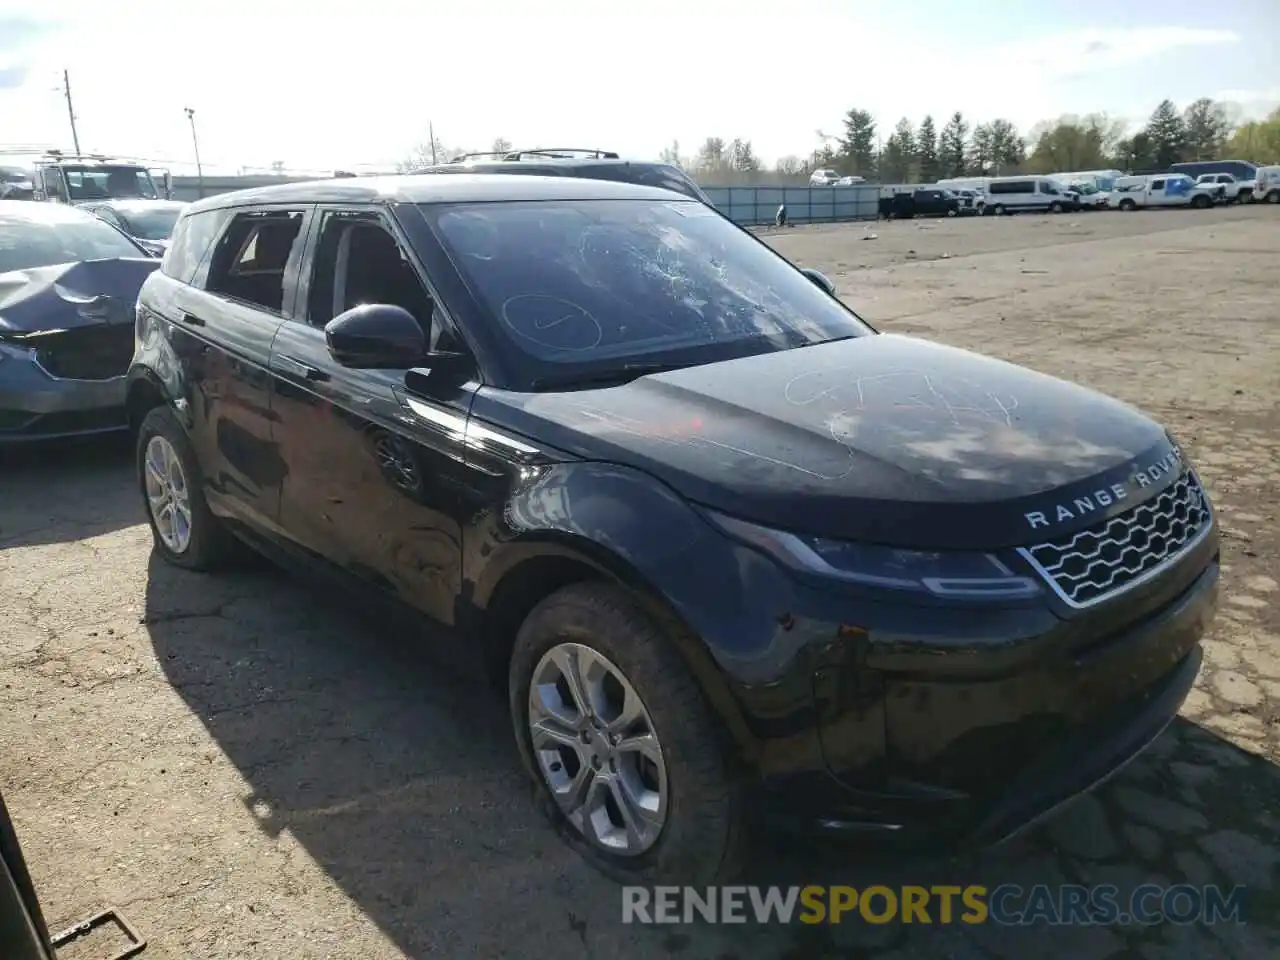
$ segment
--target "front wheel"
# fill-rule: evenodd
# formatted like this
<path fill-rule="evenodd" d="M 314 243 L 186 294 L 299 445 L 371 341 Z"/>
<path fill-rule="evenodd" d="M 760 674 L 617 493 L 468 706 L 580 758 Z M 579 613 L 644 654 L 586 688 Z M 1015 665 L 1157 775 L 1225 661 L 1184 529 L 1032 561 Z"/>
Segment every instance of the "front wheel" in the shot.
<path fill-rule="evenodd" d="M 712 884 L 736 871 L 743 844 L 738 795 L 723 731 L 715 721 L 695 679 L 664 631 L 628 592 L 607 585 L 581 584 L 564 588 L 540 603 L 523 623 L 517 635 L 510 664 L 509 703 L 519 749 L 542 809 L 568 842 L 600 871 L 622 883 Z"/>
<path fill-rule="evenodd" d="M 1280 190 L 1272 190 L 1266 194 L 1266 202 L 1273 204 L 1280 204 Z"/>
<path fill-rule="evenodd" d="M 1060 214 L 1064 212 L 1064 209 L 1061 203 L 1054 202 L 1049 205 L 1049 212 L 1053 214 Z"/>
<path fill-rule="evenodd" d="M 1118 209 L 1125 212 L 1132 212 L 1136 210 L 1137 206 L 1133 200 L 1129 199 L 1126 199 L 1119 202 Z"/>
<path fill-rule="evenodd" d="M 169 406 L 157 406 L 147 413 L 139 428 L 136 450 L 138 476 L 156 551 L 168 562 L 187 569 L 206 570 L 215 567 L 234 552 L 235 543 L 211 512 L 204 496 L 198 463 L 187 435 Z"/>
<path fill-rule="evenodd" d="M 997 216 L 1003 216 L 1005 212 L 1005 207 L 998 204 L 991 208 L 992 215 Z"/>
<path fill-rule="evenodd" d="M 1192 207 L 1198 209 L 1203 209 L 1208 207 L 1211 205 L 1211 201 L 1206 197 L 1202 195 L 1192 197 L 1191 204 Z"/>

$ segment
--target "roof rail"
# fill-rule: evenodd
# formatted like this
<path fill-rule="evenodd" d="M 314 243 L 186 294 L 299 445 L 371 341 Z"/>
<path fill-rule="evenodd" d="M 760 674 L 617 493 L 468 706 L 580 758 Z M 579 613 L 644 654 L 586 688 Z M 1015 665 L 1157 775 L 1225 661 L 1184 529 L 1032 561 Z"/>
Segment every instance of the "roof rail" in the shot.
<path fill-rule="evenodd" d="M 526 158 L 563 159 L 572 159 L 576 157 L 587 159 L 620 159 L 619 153 L 592 148 L 564 148 L 554 147 L 523 150 L 476 152 L 467 153 L 456 156 L 449 162 L 458 163 L 481 158 L 495 158 L 505 161 L 518 161 Z"/>
<path fill-rule="evenodd" d="M 513 152 L 508 155 L 508 159 L 519 160 L 526 156 L 532 156 L 562 159 L 570 159 L 575 155 L 581 155 L 585 158 L 592 159 L 620 159 L 619 153 L 593 148 L 566 148 L 555 147 L 551 148 L 538 148 Z"/>

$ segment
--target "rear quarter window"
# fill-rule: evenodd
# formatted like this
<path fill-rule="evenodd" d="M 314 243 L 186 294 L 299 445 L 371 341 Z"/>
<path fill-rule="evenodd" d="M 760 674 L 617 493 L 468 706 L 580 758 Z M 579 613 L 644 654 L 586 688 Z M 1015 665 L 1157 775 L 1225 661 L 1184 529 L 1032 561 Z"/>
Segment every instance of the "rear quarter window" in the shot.
<path fill-rule="evenodd" d="M 160 269 L 166 276 L 185 284 L 190 284 L 216 238 L 220 235 L 230 215 L 230 210 L 221 209 L 184 214 L 176 224 L 169 248 L 162 261 Z"/>

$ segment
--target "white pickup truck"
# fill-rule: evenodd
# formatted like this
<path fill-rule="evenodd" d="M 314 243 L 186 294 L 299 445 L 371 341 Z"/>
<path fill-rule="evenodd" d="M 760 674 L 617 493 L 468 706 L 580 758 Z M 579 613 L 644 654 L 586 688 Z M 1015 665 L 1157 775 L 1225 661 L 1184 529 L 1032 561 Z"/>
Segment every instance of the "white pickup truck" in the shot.
<path fill-rule="evenodd" d="M 1132 211 L 1140 208 L 1181 207 L 1207 208 L 1225 199 L 1225 191 L 1221 184 L 1199 184 L 1183 173 L 1151 176 L 1137 182 L 1132 182 L 1133 178 L 1117 181 L 1116 190 L 1111 197 L 1112 206 L 1122 211 Z"/>
<path fill-rule="evenodd" d="M 1223 189 L 1223 196 L 1227 202 L 1235 202 L 1248 203 L 1253 201 L 1256 181 L 1252 180 L 1239 180 L 1230 173 L 1205 173 L 1196 178 L 1197 185 L 1204 185 L 1208 186 L 1221 185 Z"/>

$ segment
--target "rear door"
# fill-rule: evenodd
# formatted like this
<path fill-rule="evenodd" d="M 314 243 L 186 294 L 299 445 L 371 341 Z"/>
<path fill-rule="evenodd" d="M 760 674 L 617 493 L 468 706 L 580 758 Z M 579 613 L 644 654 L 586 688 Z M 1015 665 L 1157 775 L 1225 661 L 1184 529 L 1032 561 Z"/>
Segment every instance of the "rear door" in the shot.
<path fill-rule="evenodd" d="M 401 305 L 420 320 L 428 341 L 440 349 L 464 349 L 395 222 L 382 208 L 320 206 L 313 229 L 296 307 L 277 331 L 271 357 L 273 431 L 288 469 L 283 485 L 280 514 L 282 533 L 315 559 L 354 574 L 445 623 L 452 623 L 461 580 L 462 491 L 469 488 L 464 442 L 467 418 L 476 383 L 467 384 L 446 396 L 410 399 L 405 389 L 405 370 L 350 369 L 334 362 L 327 349 L 323 326 L 338 314 L 363 302 Z"/>
<path fill-rule="evenodd" d="M 257 527 L 272 531 L 277 518 L 284 465 L 273 440 L 268 369 L 271 343 L 296 292 L 296 275 L 311 208 L 305 205 L 270 205 L 209 211 L 183 219 L 184 236 L 176 236 L 166 267 L 182 262 L 186 242 L 199 242 L 196 232 L 210 240 L 188 282 L 172 286 L 170 295 L 158 305 L 172 329 L 171 341 L 183 371 L 191 438 L 199 457 L 211 510 Z"/>

